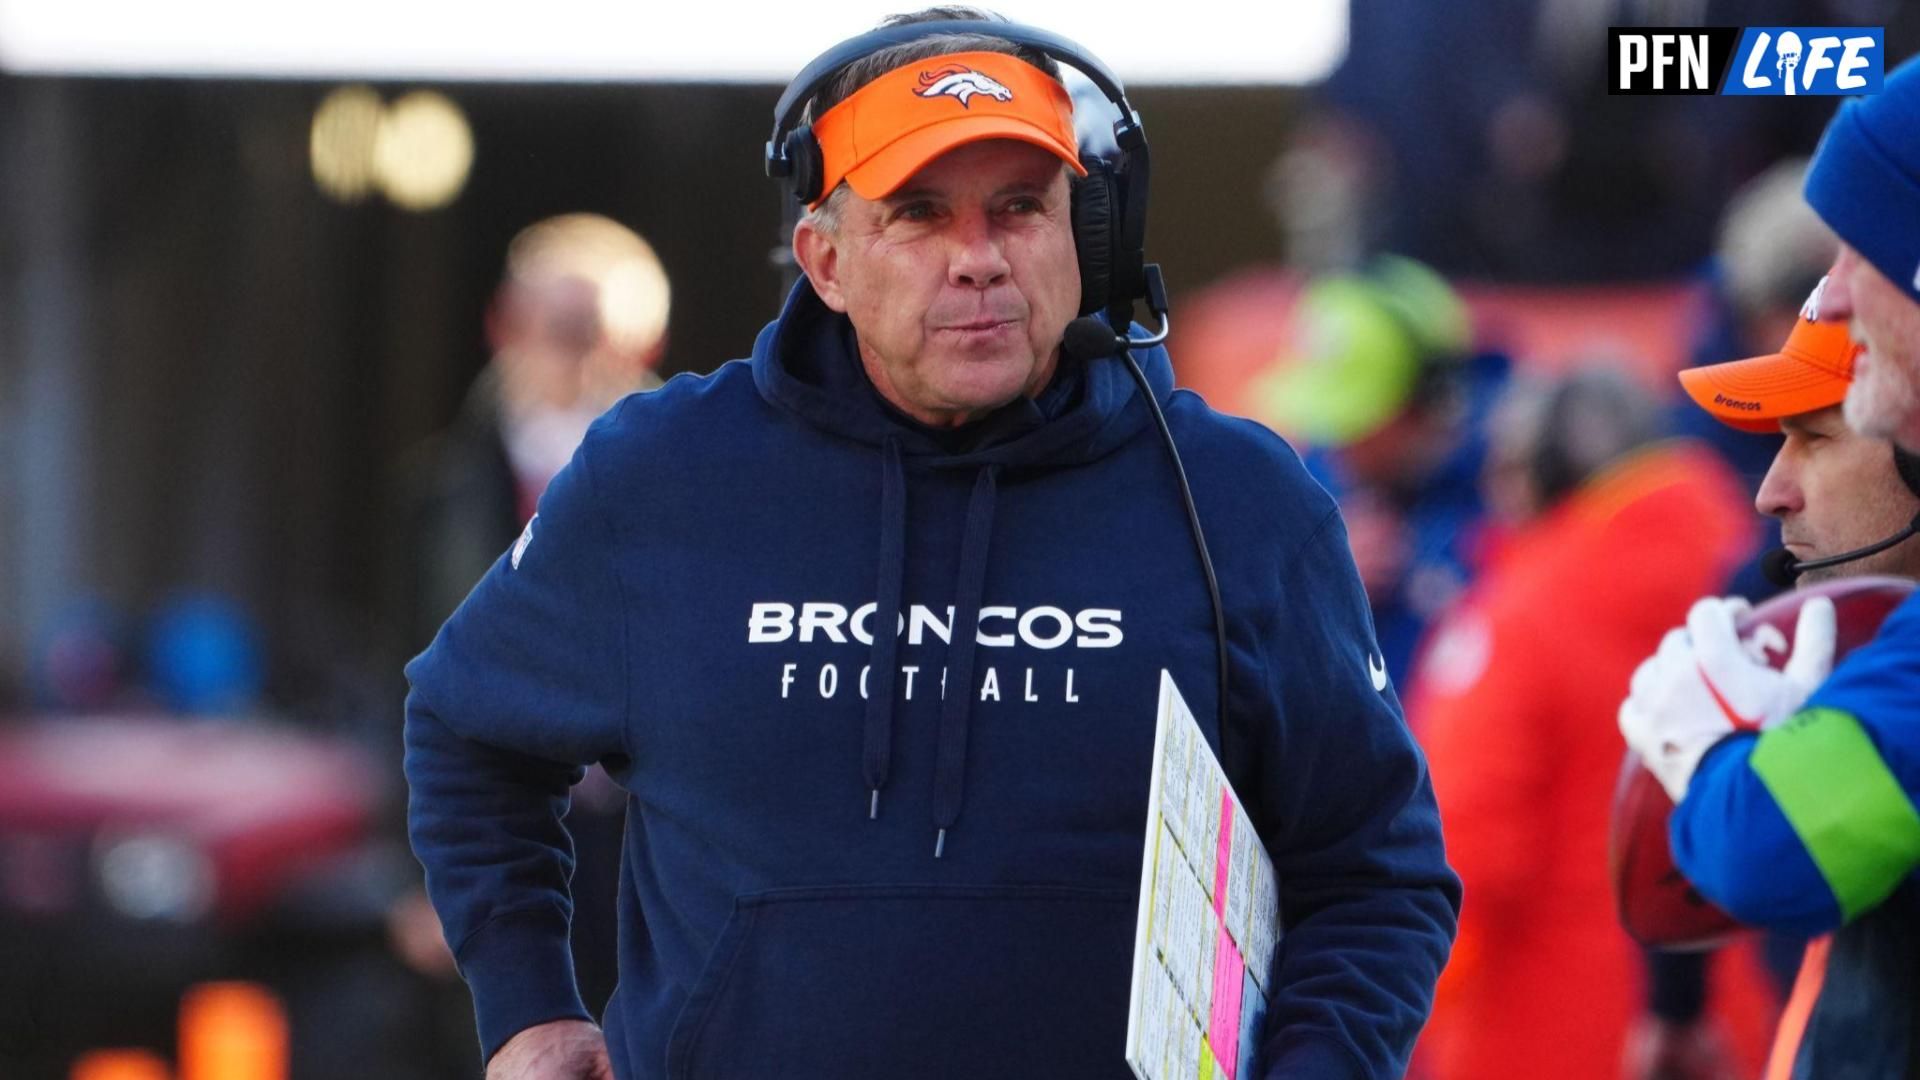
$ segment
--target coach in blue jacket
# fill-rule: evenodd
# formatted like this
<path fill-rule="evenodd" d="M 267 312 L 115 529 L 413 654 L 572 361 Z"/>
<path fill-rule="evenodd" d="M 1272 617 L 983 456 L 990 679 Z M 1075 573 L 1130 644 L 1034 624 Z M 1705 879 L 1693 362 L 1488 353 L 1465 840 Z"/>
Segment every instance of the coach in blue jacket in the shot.
<path fill-rule="evenodd" d="M 858 137 L 825 143 L 826 192 L 794 233 L 803 279 L 747 359 L 629 398 L 602 418 L 542 499 L 538 516 L 411 666 L 406 728 L 412 839 L 476 1008 L 490 1077 L 1127 1077 L 1123 1044 L 1159 670 L 1170 669 L 1223 756 L 1280 873 L 1283 939 L 1261 1056 L 1266 1075 L 1292 1078 L 1400 1076 L 1447 954 L 1459 905 L 1425 768 L 1379 666 L 1369 615 L 1335 508 L 1279 438 L 1174 389 L 1164 350 L 1138 353 L 1183 453 L 1218 568 L 1230 648 L 1228 730 L 1216 731 L 1214 624 L 1173 475 L 1135 386 L 1116 361 L 1063 358 L 1062 335 L 1080 300 L 1068 181 L 1080 168 L 1058 77 L 996 38 L 941 37 L 865 61 L 839 110 Z M 567 789 L 595 761 L 628 791 L 618 988 L 599 1032 L 579 1004 L 569 960 Z M 916 122 L 914 107 L 945 107 L 942 123 Z"/>
<path fill-rule="evenodd" d="M 1819 597 L 1806 603 L 1785 671 L 1777 671 L 1740 648 L 1735 629 L 1742 602 L 1703 598 L 1636 673 L 1619 715 L 1622 732 L 1677 803 L 1670 826 L 1676 865 L 1701 892 L 1747 923 L 1820 937 L 1808 951 L 1767 1075 L 1809 1080 L 1852 1076 L 1920 1080 L 1920 594 L 1893 610 L 1873 639 L 1832 670 L 1835 609 Z M 1910 58 L 1887 76 L 1880 93 L 1844 104 L 1827 128 L 1808 173 L 1805 197 L 1843 242 L 1811 312 L 1824 322 L 1846 322 L 1863 351 L 1855 361 L 1843 408 L 1849 427 L 1920 456 L 1920 58 Z M 1788 538 L 1794 560 L 1865 556 L 1816 550 L 1805 534 Z M 1827 452 L 1817 440 L 1792 449 L 1803 455 Z M 1920 544 L 1906 529 L 1887 539 Z M 1904 476 L 1919 470 L 1910 456 L 1900 466 Z"/>

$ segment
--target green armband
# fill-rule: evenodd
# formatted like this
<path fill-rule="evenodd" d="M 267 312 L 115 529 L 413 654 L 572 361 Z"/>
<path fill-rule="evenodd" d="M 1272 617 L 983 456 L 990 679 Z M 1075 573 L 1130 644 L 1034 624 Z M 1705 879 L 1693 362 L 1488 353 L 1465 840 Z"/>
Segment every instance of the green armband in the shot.
<path fill-rule="evenodd" d="M 1749 765 L 1768 790 L 1831 889 L 1845 921 L 1849 922 L 1884 899 L 1920 861 L 1920 816 L 1857 719 L 1846 711 L 1811 707 L 1761 735 L 1749 757 Z"/>

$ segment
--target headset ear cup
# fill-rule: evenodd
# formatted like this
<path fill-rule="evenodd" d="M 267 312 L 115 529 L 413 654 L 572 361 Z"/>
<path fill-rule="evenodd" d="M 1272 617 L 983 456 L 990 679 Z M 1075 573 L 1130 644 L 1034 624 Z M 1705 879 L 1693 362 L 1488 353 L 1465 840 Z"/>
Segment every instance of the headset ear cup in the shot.
<path fill-rule="evenodd" d="M 797 200 L 804 205 L 810 205 L 819 198 L 823 174 L 822 154 L 817 141 L 812 135 L 810 125 L 803 125 L 786 135 L 786 154 L 792 168 L 791 177 L 792 189 Z"/>
<path fill-rule="evenodd" d="M 1894 444 L 1893 451 L 1896 468 L 1901 478 L 1912 493 L 1920 498 L 1920 454 L 1901 448 L 1898 444 Z"/>
<path fill-rule="evenodd" d="M 1115 231 L 1117 219 L 1114 176 L 1108 163 L 1094 156 L 1081 159 L 1088 175 L 1072 181 L 1071 217 L 1082 286 L 1079 315 L 1088 315 L 1106 308 L 1111 291 L 1113 262 L 1116 245 Z"/>

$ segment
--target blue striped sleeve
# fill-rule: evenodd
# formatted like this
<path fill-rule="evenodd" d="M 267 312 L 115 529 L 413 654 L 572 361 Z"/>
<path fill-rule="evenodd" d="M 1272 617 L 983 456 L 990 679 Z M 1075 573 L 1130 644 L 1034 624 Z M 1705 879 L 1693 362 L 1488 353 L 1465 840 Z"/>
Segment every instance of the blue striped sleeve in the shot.
<path fill-rule="evenodd" d="M 1920 790 L 1920 598 L 1915 596 L 1893 612 L 1873 642 L 1850 655 L 1793 719 L 1763 734 L 1730 736 L 1704 758 L 1671 822 L 1673 851 L 1681 871 L 1708 897 L 1745 922 L 1805 934 L 1825 932 L 1870 910 L 1920 865 L 1920 818 L 1915 796 Z"/>
<path fill-rule="evenodd" d="M 1723 740 L 1702 760 L 1670 822 L 1672 848 L 1678 868 L 1704 895 L 1744 923 L 1807 935 L 1829 931 L 1840 924 L 1841 912 L 1835 894 L 1760 777 L 1751 769 L 1751 757 L 1759 739 L 1753 734 L 1739 734 Z"/>

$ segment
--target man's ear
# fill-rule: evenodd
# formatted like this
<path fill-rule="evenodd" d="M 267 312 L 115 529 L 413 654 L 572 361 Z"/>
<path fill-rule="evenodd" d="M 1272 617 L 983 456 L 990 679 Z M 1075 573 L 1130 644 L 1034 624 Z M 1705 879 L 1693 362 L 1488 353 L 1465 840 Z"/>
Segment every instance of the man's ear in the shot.
<path fill-rule="evenodd" d="M 793 237 L 793 251 L 796 262 L 808 278 L 815 292 L 832 311 L 844 314 L 847 309 L 841 280 L 836 240 L 814 221 L 805 218 L 796 225 Z"/>

